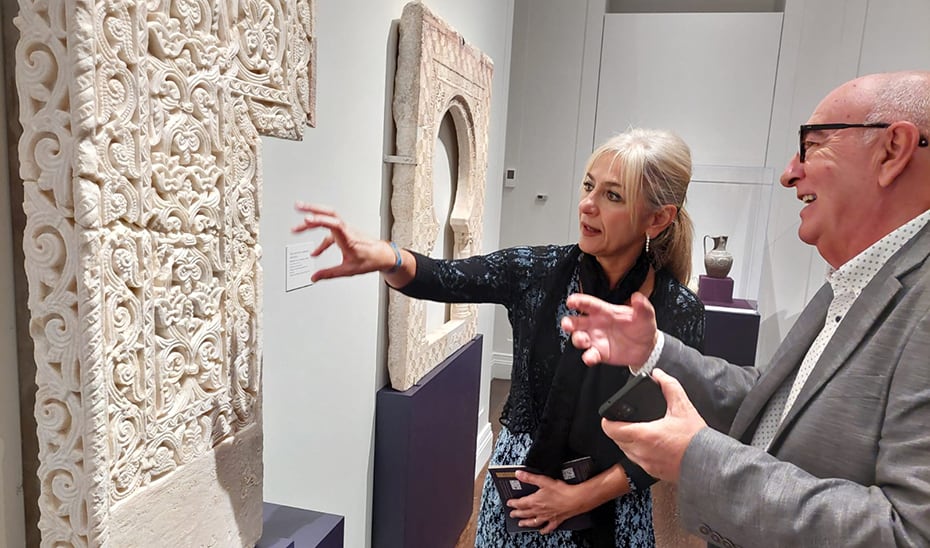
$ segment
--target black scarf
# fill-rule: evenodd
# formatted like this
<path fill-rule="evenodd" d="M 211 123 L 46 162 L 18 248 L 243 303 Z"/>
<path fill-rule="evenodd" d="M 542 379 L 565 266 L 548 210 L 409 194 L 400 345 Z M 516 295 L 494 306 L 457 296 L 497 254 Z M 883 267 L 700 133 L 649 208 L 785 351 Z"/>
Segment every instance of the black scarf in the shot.
<path fill-rule="evenodd" d="M 560 302 L 577 264 L 582 291 L 614 304 L 624 304 L 645 282 L 650 265 L 645 251 L 615 288 L 610 288 L 608 278 L 594 256 L 582 253 L 578 259 L 556 269 L 537 317 L 542 320 L 536 327 L 530 365 L 537 368 L 534 358 L 561 354 L 544 409 L 525 462 L 529 469 L 560 479 L 560 465 L 567 460 L 582 456 L 591 456 L 594 461 L 594 474 L 600 473 L 618 463 L 625 455 L 601 430 L 598 409 L 602 402 L 623 385 L 629 377 L 628 368 L 603 365 L 588 367 L 581 360 L 582 351 L 568 343 L 563 353 L 560 348 L 561 332 L 551 321 L 558 313 Z M 595 546 L 614 546 L 615 501 L 610 501 L 593 510 L 594 528 L 575 533 L 585 537 Z"/>

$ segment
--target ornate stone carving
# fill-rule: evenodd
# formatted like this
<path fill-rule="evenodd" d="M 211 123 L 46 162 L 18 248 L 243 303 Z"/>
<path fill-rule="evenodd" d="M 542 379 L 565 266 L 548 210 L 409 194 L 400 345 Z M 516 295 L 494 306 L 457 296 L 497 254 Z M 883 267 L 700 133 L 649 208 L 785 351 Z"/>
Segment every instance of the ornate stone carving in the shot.
<path fill-rule="evenodd" d="M 433 209 L 432 188 L 432 158 L 440 124 L 446 113 L 450 113 L 455 125 L 459 151 L 458 183 L 450 220 L 454 233 L 454 258 L 468 257 L 479 251 L 487 169 L 487 141 L 493 65 L 491 59 L 466 42 L 463 37 L 419 2 L 410 2 L 404 8 L 399 31 L 399 48 L 393 104 L 393 111 L 396 128 L 396 152 L 399 157 L 412 159 L 412 163 L 399 163 L 394 166 L 391 206 L 394 219 L 391 238 L 399 244 L 427 254 L 432 250 L 440 227 Z M 392 387 L 399 390 L 408 389 L 439 363 L 475 335 L 477 322 L 475 304 L 453 304 L 448 322 L 431 332 L 426 331 L 425 304 L 391 291 L 389 299 L 389 342 L 388 363 Z"/>
<path fill-rule="evenodd" d="M 43 546 L 251 546 L 261 534 L 261 278 L 258 224 L 261 195 L 260 134 L 298 139 L 314 115 L 313 0 L 224 0 L 217 2 L 165 0 L 67 0 L 47 2 L 20 1 L 16 73 L 23 135 L 19 145 L 27 221 L 24 243 L 37 374 L 36 413 L 40 451 L 40 528 Z"/>

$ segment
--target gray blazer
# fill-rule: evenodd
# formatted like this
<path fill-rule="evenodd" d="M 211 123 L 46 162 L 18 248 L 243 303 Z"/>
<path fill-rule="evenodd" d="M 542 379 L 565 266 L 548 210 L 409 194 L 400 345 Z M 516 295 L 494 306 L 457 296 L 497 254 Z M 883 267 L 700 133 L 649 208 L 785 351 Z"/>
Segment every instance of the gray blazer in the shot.
<path fill-rule="evenodd" d="M 857 299 L 834 334 L 766 453 L 748 445 L 766 406 L 779 386 L 790 379 L 823 325 L 832 294 L 829 284 L 821 288 L 799 317 L 766 369 L 744 368 L 703 356 L 668 336 L 658 366 L 679 379 L 700 413 L 713 429 L 702 429 L 689 445 L 680 468 L 679 500 L 683 524 L 716 545 L 755 547 L 833 547 L 930 546 L 930 260 L 930 225 L 926 226 L 886 263 Z"/>

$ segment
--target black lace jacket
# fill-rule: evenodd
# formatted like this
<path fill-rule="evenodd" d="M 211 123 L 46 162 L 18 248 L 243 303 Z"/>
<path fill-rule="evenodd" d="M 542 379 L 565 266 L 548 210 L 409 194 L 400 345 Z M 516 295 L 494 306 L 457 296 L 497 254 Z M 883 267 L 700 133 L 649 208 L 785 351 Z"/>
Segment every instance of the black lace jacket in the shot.
<path fill-rule="evenodd" d="M 558 325 L 562 316 L 569 313 L 564 303 L 568 295 L 579 291 L 577 268 L 561 298 L 558 314 L 554 317 L 539 318 L 536 313 L 542 303 L 548 275 L 553 275 L 553 265 L 575 249 L 577 245 L 559 246 L 546 246 L 509 248 L 485 255 L 456 260 L 437 260 L 416 253 L 417 267 L 415 279 L 399 290 L 411 297 L 443 302 L 496 303 L 505 306 L 513 331 L 513 362 L 510 393 L 500 421 L 514 432 L 533 433 L 541 416 L 558 360 L 533 365 L 528 363 L 533 336 L 538 320 Z M 704 330 L 704 307 L 694 294 L 663 269 L 656 273 L 655 286 L 650 300 L 655 308 L 658 327 L 664 332 L 699 350 L 703 348 Z M 567 335 L 559 329 L 562 348 L 569 343 Z"/>

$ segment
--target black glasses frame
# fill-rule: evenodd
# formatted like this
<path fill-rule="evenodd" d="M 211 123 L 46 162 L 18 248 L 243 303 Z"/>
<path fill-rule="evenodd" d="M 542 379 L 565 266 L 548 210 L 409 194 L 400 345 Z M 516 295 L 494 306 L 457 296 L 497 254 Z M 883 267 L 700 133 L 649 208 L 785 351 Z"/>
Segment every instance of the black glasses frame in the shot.
<path fill-rule="evenodd" d="M 879 128 L 881 129 L 890 127 L 891 123 L 877 122 L 875 123 L 835 123 L 813 124 L 802 124 L 799 128 L 799 162 L 804 164 L 806 157 L 805 135 L 810 131 L 835 130 L 853 128 Z M 928 147 L 929 144 L 927 136 L 919 135 L 918 147 Z"/>

